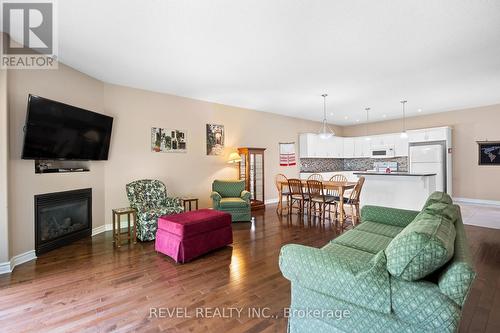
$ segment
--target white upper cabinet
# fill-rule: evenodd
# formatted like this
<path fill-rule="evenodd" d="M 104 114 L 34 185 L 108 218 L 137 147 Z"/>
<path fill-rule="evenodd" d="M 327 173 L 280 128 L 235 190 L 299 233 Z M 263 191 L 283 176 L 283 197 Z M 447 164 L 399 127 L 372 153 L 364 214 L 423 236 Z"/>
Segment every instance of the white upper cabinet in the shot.
<path fill-rule="evenodd" d="M 354 138 L 350 137 L 345 137 L 343 141 L 343 157 L 346 158 L 354 158 L 355 156 L 355 147 Z"/>
<path fill-rule="evenodd" d="M 316 142 L 318 138 L 319 137 L 315 134 L 311 133 L 303 133 L 305 134 L 300 134 L 299 139 L 299 155 L 301 158 L 316 157 L 317 151 L 317 146 Z"/>
<path fill-rule="evenodd" d="M 444 140 L 451 141 L 451 128 L 447 127 L 442 127 L 438 128 L 433 128 L 418 130 L 408 130 L 408 138 L 401 138 L 400 133 L 396 133 L 370 136 L 370 141 L 363 137 L 342 137 L 334 136 L 328 139 L 322 139 L 315 133 L 310 133 L 300 134 L 299 143 L 299 156 L 302 158 L 362 158 L 371 157 L 371 152 L 372 148 L 383 147 L 393 148 L 395 152 L 395 156 L 408 156 L 408 144 L 412 142 L 440 141 Z"/>
<path fill-rule="evenodd" d="M 368 140 L 367 137 L 355 137 L 354 140 L 354 157 L 360 158 L 365 157 L 370 157 L 371 151 L 371 140 Z"/>
<path fill-rule="evenodd" d="M 395 156 L 408 156 L 408 138 L 401 138 L 401 133 L 396 133 L 398 134 L 392 134 L 393 136 L 394 142 Z"/>
<path fill-rule="evenodd" d="M 451 132 L 451 127 L 441 127 L 437 128 L 432 128 L 416 130 L 408 130 L 408 142 L 418 142 L 439 141 L 448 140 Z"/>

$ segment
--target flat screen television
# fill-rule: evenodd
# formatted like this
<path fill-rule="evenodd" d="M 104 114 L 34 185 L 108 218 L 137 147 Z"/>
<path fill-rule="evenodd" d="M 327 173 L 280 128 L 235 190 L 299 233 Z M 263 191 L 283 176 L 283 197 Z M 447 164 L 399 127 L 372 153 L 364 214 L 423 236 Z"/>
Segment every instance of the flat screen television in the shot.
<path fill-rule="evenodd" d="M 28 98 L 28 102 L 22 158 L 38 160 L 107 160 L 112 128 L 113 118 L 105 115 L 30 94 Z"/>

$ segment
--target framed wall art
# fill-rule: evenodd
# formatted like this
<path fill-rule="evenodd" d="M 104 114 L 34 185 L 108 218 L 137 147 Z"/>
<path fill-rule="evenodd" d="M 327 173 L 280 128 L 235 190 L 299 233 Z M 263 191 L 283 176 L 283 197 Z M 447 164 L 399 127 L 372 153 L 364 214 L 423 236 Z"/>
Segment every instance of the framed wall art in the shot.
<path fill-rule="evenodd" d="M 206 124 L 206 137 L 207 155 L 221 155 L 224 150 L 224 142 L 225 138 L 224 127 L 223 125 L 211 124 Z"/>
<path fill-rule="evenodd" d="M 177 152 L 182 153 L 187 151 L 187 140 L 186 131 L 182 130 L 161 128 L 156 127 L 152 127 L 151 132 L 151 148 L 152 152 Z"/>
<path fill-rule="evenodd" d="M 500 141 L 478 141 L 478 165 L 493 165 L 500 166 Z"/>

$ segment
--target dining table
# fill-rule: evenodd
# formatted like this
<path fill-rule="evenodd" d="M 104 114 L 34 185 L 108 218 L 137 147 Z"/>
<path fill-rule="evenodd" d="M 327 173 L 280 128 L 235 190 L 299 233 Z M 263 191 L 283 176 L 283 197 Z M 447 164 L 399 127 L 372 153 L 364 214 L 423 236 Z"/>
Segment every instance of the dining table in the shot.
<path fill-rule="evenodd" d="M 339 194 L 339 198 L 343 198 L 346 191 L 352 189 L 356 186 L 357 182 L 343 181 L 322 181 L 323 187 L 326 190 L 336 190 Z M 345 220 L 344 205 L 344 200 L 338 200 L 339 210 L 339 221 L 342 226 Z M 289 186 L 287 181 L 280 182 L 281 187 L 280 189 L 282 194 L 283 186 Z M 304 188 L 307 188 L 307 180 L 301 180 Z M 279 205 L 283 206 L 282 205 L 282 199 L 280 195 L 280 199 Z M 305 193 L 308 191 L 306 189 Z"/>

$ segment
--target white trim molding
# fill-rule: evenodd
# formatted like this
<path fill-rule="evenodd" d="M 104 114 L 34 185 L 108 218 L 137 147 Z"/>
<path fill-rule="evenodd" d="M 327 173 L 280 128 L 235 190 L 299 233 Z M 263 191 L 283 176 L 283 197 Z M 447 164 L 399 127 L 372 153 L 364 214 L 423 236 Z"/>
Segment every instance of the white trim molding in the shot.
<path fill-rule="evenodd" d="M 267 204 L 271 204 L 278 203 L 279 201 L 279 199 L 278 198 L 275 198 L 266 200 L 265 201 L 264 203 L 267 205 Z"/>
<path fill-rule="evenodd" d="M 105 232 L 107 229 L 107 225 L 101 225 L 101 226 L 93 228 L 92 231 L 91 235 L 92 237 L 98 234 Z M 110 225 L 111 227 L 111 224 Z"/>
<path fill-rule="evenodd" d="M 490 200 L 475 199 L 469 198 L 454 197 L 453 200 L 458 203 L 474 204 L 483 205 L 500 206 L 500 201 Z"/>
<path fill-rule="evenodd" d="M 12 259 L 8 262 L 0 263 L 0 274 L 11 273 L 14 269 L 17 266 L 37 258 L 35 252 L 35 250 L 31 250 L 24 253 L 15 256 L 11 258 Z"/>

